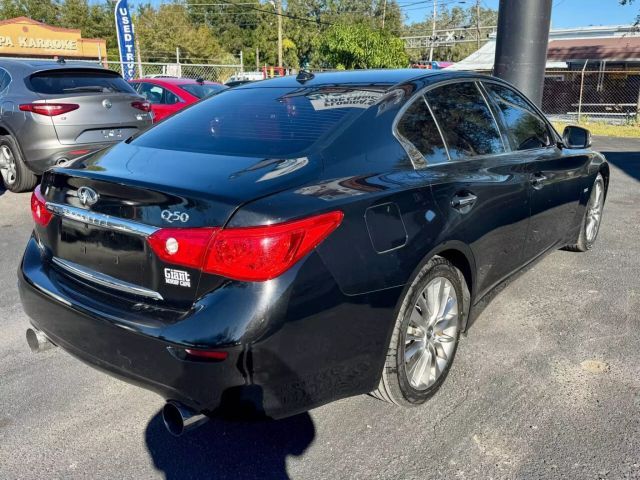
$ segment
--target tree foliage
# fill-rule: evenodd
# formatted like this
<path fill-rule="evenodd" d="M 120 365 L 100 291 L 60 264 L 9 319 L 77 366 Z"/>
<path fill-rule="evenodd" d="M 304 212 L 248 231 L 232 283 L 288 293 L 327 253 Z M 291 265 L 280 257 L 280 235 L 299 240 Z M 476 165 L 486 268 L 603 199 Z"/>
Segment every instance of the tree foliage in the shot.
<path fill-rule="evenodd" d="M 175 61 L 176 47 L 180 48 L 182 62 L 235 63 L 230 57 L 243 52 L 245 67 L 277 64 L 277 21 L 275 0 L 264 0 L 248 5 L 246 0 L 172 0 L 145 4 L 130 2 L 135 7 L 133 19 L 143 61 Z M 307 63 L 310 67 L 336 68 L 353 68 L 407 66 L 409 61 L 399 38 L 403 35 L 428 35 L 431 31 L 431 18 L 403 27 L 404 14 L 397 0 L 285 0 L 283 4 L 283 49 L 285 66 L 295 68 Z M 118 54 L 113 12 L 115 0 L 0 0 L 0 19 L 24 16 L 56 26 L 81 29 L 84 38 L 106 38 L 109 59 L 116 61 Z M 475 25 L 475 8 L 442 8 L 437 17 L 437 29 Z M 441 60 L 459 60 L 477 48 L 475 43 L 437 48 L 434 57 Z M 495 25 L 498 12 L 481 8 L 481 24 Z M 410 50 L 411 60 L 423 59 L 428 53 L 424 50 Z"/>
<path fill-rule="evenodd" d="M 375 29 L 365 23 L 340 23 L 332 26 L 324 32 L 317 42 L 318 53 L 328 64 L 337 68 L 352 69 L 375 68 L 395 68 L 408 66 L 408 58 L 404 50 L 404 44 L 402 40 L 394 36 L 387 30 Z"/>

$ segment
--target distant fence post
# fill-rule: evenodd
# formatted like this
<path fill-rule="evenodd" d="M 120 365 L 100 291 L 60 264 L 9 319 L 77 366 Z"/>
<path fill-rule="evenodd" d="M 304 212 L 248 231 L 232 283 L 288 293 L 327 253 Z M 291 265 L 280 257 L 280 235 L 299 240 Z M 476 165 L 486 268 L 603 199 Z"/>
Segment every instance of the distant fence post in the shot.
<path fill-rule="evenodd" d="M 581 122 L 582 104 L 583 95 L 584 81 L 584 77 L 586 68 L 588 63 L 588 59 L 587 59 L 583 67 L 581 74 L 581 78 L 580 89 L 578 107 L 578 113 L 577 122 L 579 123 Z"/>
<path fill-rule="evenodd" d="M 178 77 L 182 77 L 182 70 L 180 62 L 180 51 L 179 47 L 176 47 L 176 54 L 177 74 Z"/>
<path fill-rule="evenodd" d="M 640 123 L 640 88 L 639 90 L 637 103 L 636 110 L 636 114 L 635 119 L 636 123 Z"/>

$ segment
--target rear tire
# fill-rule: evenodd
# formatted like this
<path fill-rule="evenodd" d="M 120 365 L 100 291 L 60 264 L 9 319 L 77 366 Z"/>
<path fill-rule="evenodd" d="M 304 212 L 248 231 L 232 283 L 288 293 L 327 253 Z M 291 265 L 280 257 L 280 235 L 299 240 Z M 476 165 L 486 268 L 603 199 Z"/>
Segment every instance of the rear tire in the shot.
<path fill-rule="evenodd" d="M 16 142 L 14 138 L 10 136 L 0 136 L 0 175 L 5 186 L 9 190 L 16 193 L 33 190 L 37 183 L 38 178 L 26 165 Z"/>
<path fill-rule="evenodd" d="M 462 275 L 446 258 L 434 257 L 421 268 L 407 291 L 397 317 L 379 386 L 372 394 L 378 399 L 404 406 L 415 406 L 426 402 L 440 387 L 448 374 L 456 353 L 467 299 Z"/>
<path fill-rule="evenodd" d="M 606 190 L 603 176 L 598 172 L 591 191 L 589 200 L 587 204 L 576 243 L 566 246 L 565 250 L 577 252 L 585 252 L 589 250 L 593 247 L 599 231 L 602 215 Z"/>

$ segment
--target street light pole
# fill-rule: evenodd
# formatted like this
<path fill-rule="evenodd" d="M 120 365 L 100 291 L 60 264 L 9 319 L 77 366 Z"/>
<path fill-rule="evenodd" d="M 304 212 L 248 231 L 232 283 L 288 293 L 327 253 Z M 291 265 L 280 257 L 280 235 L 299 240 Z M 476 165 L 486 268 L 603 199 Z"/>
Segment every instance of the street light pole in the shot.
<path fill-rule="evenodd" d="M 277 17 L 278 37 L 278 66 L 281 67 L 283 66 L 283 52 L 282 37 L 283 33 L 282 28 L 282 0 L 277 0 L 277 13 L 278 13 Z"/>
<path fill-rule="evenodd" d="M 433 8 L 432 31 L 431 40 L 430 44 L 429 61 L 430 63 L 433 59 L 433 54 L 435 38 L 436 25 L 437 5 L 437 0 L 433 0 Z"/>
<path fill-rule="evenodd" d="M 537 105 L 541 106 L 552 6 L 552 0 L 500 0 L 495 57 L 494 75 L 510 82 L 520 89 Z"/>
<path fill-rule="evenodd" d="M 481 33 L 480 24 L 480 0 L 476 0 L 476 26 L 477 44 L 477 48 L 479 51 L 480 47 L 480 37 Z"/>

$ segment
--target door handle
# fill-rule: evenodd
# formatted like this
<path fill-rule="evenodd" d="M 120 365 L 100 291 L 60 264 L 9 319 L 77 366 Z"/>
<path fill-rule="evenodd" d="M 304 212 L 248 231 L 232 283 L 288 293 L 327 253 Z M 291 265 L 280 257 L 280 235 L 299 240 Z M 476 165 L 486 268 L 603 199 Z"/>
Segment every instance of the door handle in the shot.
<path fill-rule="evenodd" d="M 469 192 L 462 192 L 455 195 L 452 199 L 451 204 L 452 208 L 456 209 L 462 213 L 466 213 L 471 210 L 471 209 L 477 200 L 477 196 Z"/>
<path fill-rule="evenodd" d="M 531 179 L 531 184 L 535 189 L 539 189 L 543 188 L 547 179 L 547 178 L 544 174 L 540 173 L 536 173 L 535 175 L 534 173 L 532 180 Z"/>

